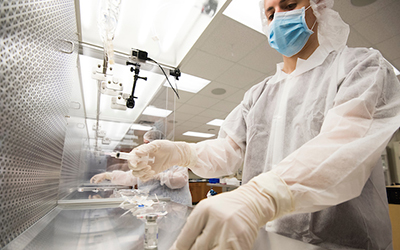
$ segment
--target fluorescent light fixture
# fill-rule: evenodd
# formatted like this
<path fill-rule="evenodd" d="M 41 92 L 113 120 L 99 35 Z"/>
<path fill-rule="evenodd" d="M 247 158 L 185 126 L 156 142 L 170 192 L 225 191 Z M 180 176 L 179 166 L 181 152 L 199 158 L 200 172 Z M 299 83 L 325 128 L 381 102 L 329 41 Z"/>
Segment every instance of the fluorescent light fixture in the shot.
<path fill-rule="evenodd" d="M 177 85 L 178 91 L 184 91 L 192 93 L 197 93 L 206 86 L 210 83 L 210 81 L 205 79 L 193 76 L 188 74 L 182 73 L 181 74 L 181 75 L 177 81 L 176 82 L 175 78 L 170 77 L 169 79 L 175 89 L 175 84 Z M 164 86 L 169 87 L 171 87 L 170 86 L 167 80 L 164 84 Z"/>
<path fill-rule="evenodd" d="M 151 106 L 148 106 L 143 112 L 142 114 L 145 115 L 160 117 L 166 117 L 173 112 L 170 110 L 162 109 Z"/>
<path fill-rule="evenodd" d="M 132 124 L 130 128 L 134 130 L 148 131 L 152 129 L 152 127 L 150 126 L 146 126 L 138 124 Z"/>
<path fill-rule="evenodd" d="M 115 50 L 127 53 L 133 48 L 138 48 L 148 52 L 149 56 L 155 60 L 166 65 L 175 66 L 179 65 L 182 60 L 212 20 L 211 16 L 201 12 L 205 0 L 136 0 L 134 1 L 121 1 L 117 27 L 113 41 L 113 46 Z M 100 46 L 104 46 L 99 33 L 98 24 L 97 20 L 100 0 L 84 0 L 79 2 L 81 17 L 82 29 L 81 33 L 82 37 L 82 42 Z M 218 0 L 218 6 L 214 13 L 218 13 L 220 9 L 224 6 L 226 0 Z"/>
<path fill-rule="evenodd" d="M 111 139 L 112 140 L 120 140 L 122 139 L 129 129 L 131 125 L 130 123 L 114 122 L 111 121 L 99 120 L 100 130 L 105 132 L 105 136 Z M 91 129 L 96 126 L 97 123 L 95 119 L 86 119 L 86 122 L 89 128 L 90 128 L 89 133 L 90 138 L 95 138 L 96 136 L 96 131 Z"/>
<path fill-rule="evenodd" d="M 263 34 L 260 15 L 259 0 L 232 0 L 228 7 L 224 10 L 223 14 L 259 32 Z"/>
<path fill-rule="evenodd" d="M 209 138 L 215 136 L 215 134 L 211 134 L 205 133 L 195 132 L 189 131 L 184 133 L 183 134 L 183 135 L 188 136 L 196 137 Z"/>
<path fill-rule="evenodd" d="M 221 126 L 224 121 L 225 120 L 219 119 L 215 119 L 211 121 L 206 124 L 216 126 Z"/>

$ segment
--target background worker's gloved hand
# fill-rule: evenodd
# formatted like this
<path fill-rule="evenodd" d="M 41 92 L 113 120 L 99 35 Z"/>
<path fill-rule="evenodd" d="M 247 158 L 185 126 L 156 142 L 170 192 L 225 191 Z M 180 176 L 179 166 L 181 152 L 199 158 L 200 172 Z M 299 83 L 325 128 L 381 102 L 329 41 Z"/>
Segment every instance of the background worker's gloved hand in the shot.
<path fill-rule="evenodd" d="M 133 175 L 140 178 L 143 181 L 149 180 L 153 176 L 175 165 L 186 167 L 188 167 L 194 164 L 196 160 L 196 154 L 194 149 L 188 143 L 182 142 L 173 142 L 166 140 L 155 140 L 153 142 L 139 146 L 130 152 L 131 156 L 128 162 Z M 154 157 L 154 162 L 146 160 L 147 155 L 150 159 Z"/>
<path fill-rule="evenodd" d="M 90 183 L 94 183 L 96 184 L 100 183 L 105 180 L 111 180 L 111 174 L 107 172 L 103 173 L 95 175 L 90 179 Z"/>
<path fill-rule="evenodd" d="M 251 249 L 257 236 L 259 229 L 269 221 L 288 213 L 293 210 L 293 206 L 292 197 L 290 191 L 284 182 L 277 175 L 266 173 L 256 177 L 246 184 L 233 191 L 219 194 L 203 200 L 197 205 L 188 218 L 186 223 L 176 241 L 170 250 L 185 250 L 190 249 L 194 250 L 221 249 L 235 249 L 240 250 L 247 249 Z"/>

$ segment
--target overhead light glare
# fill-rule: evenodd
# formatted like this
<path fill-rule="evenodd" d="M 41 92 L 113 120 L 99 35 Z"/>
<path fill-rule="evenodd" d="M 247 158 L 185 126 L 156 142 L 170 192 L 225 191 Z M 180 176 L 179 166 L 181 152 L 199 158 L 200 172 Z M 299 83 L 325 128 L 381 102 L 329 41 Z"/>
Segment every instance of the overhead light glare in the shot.
<path fill-rule="evenodd" d="M 215 134 L 204 133 L 196 132 L 189 131 L 182 134 L 186 136 L 198 137 L 205 138 L 209 138 L 215 136 Z"/>
<path fill-rule="evenodd" d="M 207 123 L 208 125 L 217 126 L 222 126 L 222 123 L 225 121 L 221 119 L 215 119 Z"/>
<path fill-rule="evenodd" d="M 169 116 L 172 112 L 171 110 L 162 109 L 151 106 L 148 106 L 143 112 L 142 114 L 145 115 L 153 116 L 158 117 L 165 117 Z"/>
<path fill-rule="evenodd" d="M 255 30 L 263 34 L 260 16 L 259 14 L 257 15 L 254 13 L 260 13 L 259 0 L 233 0 L 229 5 L 223 12 L 224 15 L 229 17 L 241 23 L 246 26 Z"/>
<path fill-rule="evenodd" d="M 183 73 L 181 73 L 181 75 L 177 81 L 170 81 L 175 83 L 177 85 L 178 91 L 184 91 L 192 93 L 197 93 L 206 86 L 210 83 L 210 81 L 202 78 Z M 164 82 L 164 86 L 169 87 L 171 87 L 168 82 Z M 172 79 L 174 78 L 169 78 Z"/>
<path fill-rule="evenodd" d="M 138 124 L 132 124 L 130 128 L 134 130 L 148 131 L 152 129 L 152 127 L 150 126 L 146 126 Z"/>

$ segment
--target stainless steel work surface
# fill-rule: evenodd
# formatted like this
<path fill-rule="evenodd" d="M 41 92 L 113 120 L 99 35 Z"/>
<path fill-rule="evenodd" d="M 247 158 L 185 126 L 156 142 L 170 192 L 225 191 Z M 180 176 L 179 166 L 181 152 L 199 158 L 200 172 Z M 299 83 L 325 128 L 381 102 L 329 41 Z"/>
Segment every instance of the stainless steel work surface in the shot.
<path fill-rule="evenodd" d="M 85 206 L 83 203 L 78 206 L 70 205 L 58 206 L 40 221 L 9 244 L 3 249 L 14 249 L 67 250 L 87 250 L 94 249 L 99 250 L 103 249 L 124 250 L 142 250 L 144 247 L 144 221 L 135 217 L 130 213 L 123 215 L 126 211 L 115 204 L 109 207 L 95 208 L 90 202 Z M 158 250 L 169 249 L 179 234 L 192 208 L 168 201 L 166 207 L 168 215 L 158 220 L 159 234 L 159 245 Z M 254 246 L 254 250 L 280 250 L 285 249 L 308 250 L 322 250 L 323 248 L 311 245 L 285 237 L 265 231 L 261 229 Z"/>

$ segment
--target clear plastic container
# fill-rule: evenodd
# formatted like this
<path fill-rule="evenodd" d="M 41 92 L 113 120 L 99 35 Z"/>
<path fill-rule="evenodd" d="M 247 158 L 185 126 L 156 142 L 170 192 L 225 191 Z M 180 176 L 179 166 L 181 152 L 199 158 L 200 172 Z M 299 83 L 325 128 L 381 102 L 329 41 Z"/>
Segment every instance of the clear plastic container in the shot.
<path fill-rule="evenodd" d="M 157 249 L 158 245 L 158 226 L 156 221 L 158 217 L 157 215 L 153 214 L 149 214 L 144 218 L 146 218 L 145 229 L 144 248 L 145 249 L 147 250 L 152 249 Z"/>
<path fill-rule="evenodd" d="M 136 196 L 140 197 L 147 198 L 148 196 L 149 195 L 147 190 L 133 189 L 121 189 L 117 191 L 121 197 L 126 198 L 132 198 Z"/>

